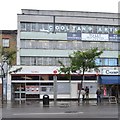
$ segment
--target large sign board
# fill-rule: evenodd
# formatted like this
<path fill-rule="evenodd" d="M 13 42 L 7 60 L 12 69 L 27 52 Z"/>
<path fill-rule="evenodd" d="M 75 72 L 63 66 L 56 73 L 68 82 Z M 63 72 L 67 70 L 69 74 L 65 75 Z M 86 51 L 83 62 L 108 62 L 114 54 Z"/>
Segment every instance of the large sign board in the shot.
<path fill-rule="evenodd" d="M 109 39 L 108 34 L 92 34 L 82 33 L 82 34 L 81 38 L 82 36 L 82 40 L 88 40 L 93 41 L 91 40 L 98 41 L 108 41 Z"/>

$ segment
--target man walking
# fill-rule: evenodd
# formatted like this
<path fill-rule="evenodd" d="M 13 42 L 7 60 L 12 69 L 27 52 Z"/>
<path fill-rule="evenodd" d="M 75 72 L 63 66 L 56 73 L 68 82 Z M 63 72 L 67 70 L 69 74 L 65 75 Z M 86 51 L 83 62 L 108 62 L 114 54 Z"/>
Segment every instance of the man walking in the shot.
<path fill-rule="evenodd" d="M 98 88 L 96 92 L 97 98 L 97 104 L 101 103 L 101 90 Z"/>
<path fill-rule="evenodd" d="M 86 95 L 86 99 L 90 98 L 89 97 L 89 89 L 86 85 L 85 91 Z"/>

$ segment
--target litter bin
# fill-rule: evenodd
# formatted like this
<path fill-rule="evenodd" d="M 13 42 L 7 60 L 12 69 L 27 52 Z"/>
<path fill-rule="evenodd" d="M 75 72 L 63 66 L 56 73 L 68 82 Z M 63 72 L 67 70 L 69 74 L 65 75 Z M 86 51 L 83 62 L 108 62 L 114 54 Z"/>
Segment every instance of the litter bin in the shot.
<path fill-rule="evenodd" d="M 49 106 L 49 97 L 46 93 L 43 97 L 43 106 Z"/>

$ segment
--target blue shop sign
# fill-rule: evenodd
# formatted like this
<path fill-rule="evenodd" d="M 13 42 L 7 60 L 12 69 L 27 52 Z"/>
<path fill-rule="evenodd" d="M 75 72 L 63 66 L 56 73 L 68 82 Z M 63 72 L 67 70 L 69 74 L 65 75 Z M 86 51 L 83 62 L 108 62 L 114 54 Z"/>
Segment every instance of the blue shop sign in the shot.
<path fill-rule="evenodd" d="M 120 84 L 120 76 L 118 76 L 112 75 L 114 76 L 108 75 L 103 75 L 105 76 L 100 76 L 99 80 L 100 84 Z"/>
<path fill-rule="evenodd" d="M 120 39 L 120 35 L 116 34 L 109 34 L 109 40 L 114 41 L 119 41 Z"/>
<path fill-rule="evenodd" d="M 74 33 L 70 32 L 68 33 L 67 34 L 67 40 L 81 40 L 81 34 L 79 33 Z"/>

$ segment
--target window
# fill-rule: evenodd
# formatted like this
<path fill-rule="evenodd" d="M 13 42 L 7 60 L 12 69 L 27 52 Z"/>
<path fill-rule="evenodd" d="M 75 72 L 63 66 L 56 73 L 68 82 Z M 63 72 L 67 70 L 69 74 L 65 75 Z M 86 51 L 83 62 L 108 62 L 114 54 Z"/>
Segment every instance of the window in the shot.
<path fill-rule="evenodd" d="M 26 23 L 21 23 L 21 31 L 26 31 Z"/>
<path fill-rule="evenodd" d="M 4 39 L 2 40 L 3 42 L 3 47 L 9 47 L 9 39 Z"/>
<path fill-rule="evenodd" d="M 30 23 L 26 23 L 26 31 L 31 31 L 31 24 Z"/>
<path fill-rule="evenodd" d="M 117 65 L 117 59 L 109 59 L 109 64 L 110 66 L 114 66 Z"/>
<path fill-rule="evenodd" d="M 117 66 L 118 65 L 118 61 L 117 58 L 99 58 L 95 60 L 96 65 L 97 65 L 100 66 L 98 65 L 103 66 Z"/>

